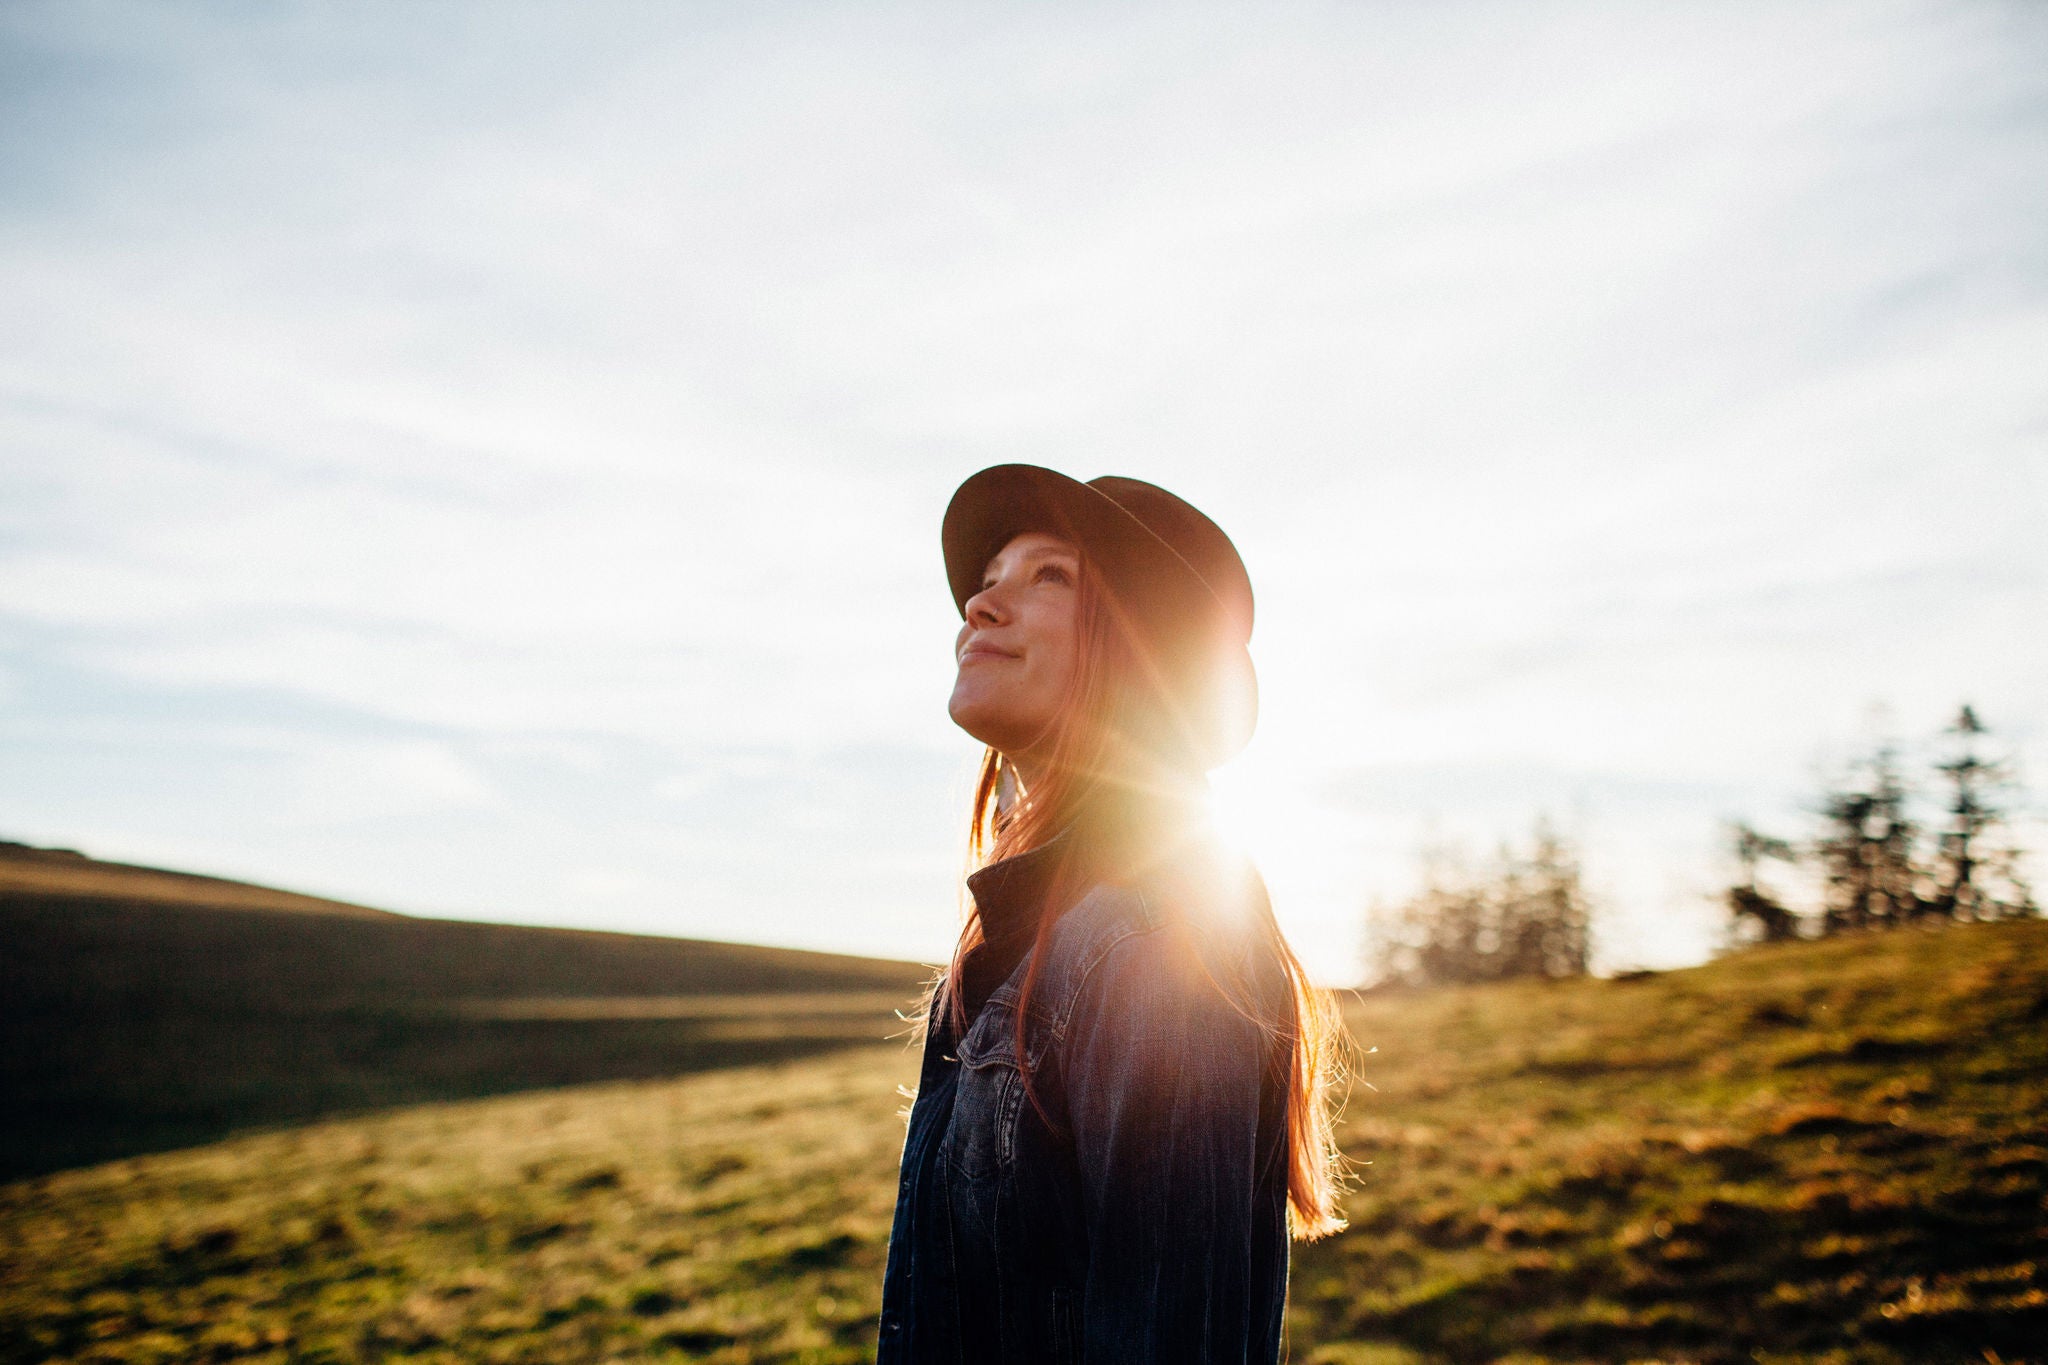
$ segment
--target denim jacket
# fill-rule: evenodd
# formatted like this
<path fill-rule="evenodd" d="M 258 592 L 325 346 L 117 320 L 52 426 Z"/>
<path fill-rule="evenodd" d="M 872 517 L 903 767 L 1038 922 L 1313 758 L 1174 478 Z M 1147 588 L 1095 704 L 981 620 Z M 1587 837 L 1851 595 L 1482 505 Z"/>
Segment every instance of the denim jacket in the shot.
<path fill-rule="evenodd" d="M 1045 849 L 990 866 L 970 879 L 988 941 L 967 960 L 969 1027 L 957 1035 L 939 1010 L 930 1022 L 905 1145 L 883 1294 L 878 1365 L 1269 1365 L 1278 1360 L 1288 1265 L 1285 1056 L 1272 1034 L 1226 997 L 1211 978 L 1226 973 L 1256 984 L 1257 1017 L 1272 1019 L 1282 979 L 1218 899 L 1147 886 L 1096 886 L 1053 924 L 1033 986 L 1024 1049 L 1031 1091 L 1016 1065 L 1017 1005 L 1030 954 L 1003 956 L 1034 933 L 1049 868 Z M 974 967 L 1008 971 L 976 989 Z"/>

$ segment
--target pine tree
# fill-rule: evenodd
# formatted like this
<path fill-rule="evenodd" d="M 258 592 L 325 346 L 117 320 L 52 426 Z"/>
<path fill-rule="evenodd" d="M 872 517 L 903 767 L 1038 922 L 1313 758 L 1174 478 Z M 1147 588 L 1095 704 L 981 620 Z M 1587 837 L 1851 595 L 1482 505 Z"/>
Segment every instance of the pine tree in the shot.
<path fill-rule="evenodd" d="M 1813 809 L 1822 824 L 1817 837 L 1801 846 L 1770 837 L 1739 821 L 1729 826 L 1730 847 L 1741 870 L 1740 880 L 1723 893 L 1731 918 L 1730 942 L 1741 943 L 1900 925 L 1927 919 L 1985 921 L 2041 914 L 2022 866 L 2022 852 L 2012 836 L 2008 809 L 2018 788 L 2008 765 L 1988 755 L 1988 730 L 1971 706 L 1964 705 L 1941 735 L 1946 755 L 1933 765 L 1946 782 L 1945 818 L 1929 849 L 1910 808 L 1915 799 L 1901 776 L 1896 750 L 1887 742 L 1853 765 Z M 1811 863 L 1822 884 L 1821 904 L 1813 911 L 1793 910 L 1763 886 L 1759 872 L 1769 862 Z"/>
<path fill-rule="evenodd" d="M 1530 853 L 1523 857 L 1504 845 L 1488 869 L 1476 874 L 1461 857 L 1439 850 L 1425 856 L 1424 889 L 1395 908 L 1376 908 L 1369 920 L 1369 971 L 1375 978 L 1416 984 L 1467 983 L 1536 976 L 1556 978 L 1586 974 L 1590 962 L 1592 913 L 1575 850 L 1546 823 L 1538 822 Z"/>
<path fill-rule="evenodd" d="M 1988 730 L 1967 703 L 1944 733 L 1949 743 L 1950 755 L 1936 766 L 1949 782 L 1948 822 L 1939 835 L 1931 903 L 1937 913 L 1958 920 L 1995 920 L 2038 914 L 2039 910 L 2021 870 L 2018 849 L 1996 838 L 2007 819 L 1997 800 L 2013 786 L 2009 767 L 1983 754 Z"/>
<path fill-rule="evenodd" d="M 1915 856 L 1918 830 L 1908 810 L 1908 793 L 1899 774 L 1896 751 L 1885 743 L 1852 770 L 1849 781 L 1823 795 L 1819 809 L 1824 829 L 1812 847 L 1824 881 L 1823 933 L 1901 924 L 1917 918 L 1930 907 L 1920 892 L 1927 879 Z"/>
<path fill-rule="evenodd" d="M 1792 842 L 1764 834 L 1745 822 L 1735 820 L 1728 827 L 1729 845 L 1741 872 L 1740 881 L 1725 892 L 1736 941 L 1780 942 L 1801 936 L 1802 918 L 1766 889 L 1759 878 L 1765 862 L 1792 863 L 1798 855 Z"/>
<path fill-rule="evenodd" d="M 1423 854 L 1423 889 L 1397 906 L 1375 905 L 1369 920 L 1368 974 L 1375 978 L 1414 985 L 1491 980 L 1490 917 L 1485 894 L 1461 855 L 1447 848 L 1431 848 Z"/>
<path fill-rule="evenodd" d="M 1585 975 L 1589 967 L 1591 914 L 1575 852 L 1546 821 L 1538 821 L 1531 855 L 1519 864 L 1508 863 L 1509 876 L 1503 879 L 1502 920 L 1506 975 L 1560 978 Z"/>

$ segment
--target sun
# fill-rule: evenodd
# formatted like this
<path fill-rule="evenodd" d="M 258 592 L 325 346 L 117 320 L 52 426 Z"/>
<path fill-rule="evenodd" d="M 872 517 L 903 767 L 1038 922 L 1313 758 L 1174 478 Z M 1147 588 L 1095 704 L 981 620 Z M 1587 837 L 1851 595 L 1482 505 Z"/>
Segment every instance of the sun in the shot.
<path fill-rule="evenodd" d="M 1296 867 L 1312 847 L 1313 837 L 1308 828 L 1299 787 L 1285 774 L 1247 754 L 1213 772 L 1210 781 L 1210 819 L 1217 834 L 1227 845 L 1251 858 L 1269 876 Z"/>
<path fill-rule="evenodd" d="M 1217 837 L 1227 846 L 1248 857 L 1259 870 L 1271 895 L 1274 912 L 1292 945 L 1318 982 L 1345 983 L 1356 978 L 1356 922 L 1359 900 L 1358 832 L 1356 819 L 1316 798 L 1315 767 L 1291 765 L 1249 753 L 1211 774 L 1210 815 Z"/>

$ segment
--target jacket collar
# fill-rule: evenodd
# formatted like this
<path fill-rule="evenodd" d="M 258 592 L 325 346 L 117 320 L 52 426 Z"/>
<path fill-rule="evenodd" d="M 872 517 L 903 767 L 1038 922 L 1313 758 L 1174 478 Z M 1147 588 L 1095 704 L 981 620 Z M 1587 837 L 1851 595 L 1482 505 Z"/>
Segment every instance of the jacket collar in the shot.
<path fill-rule="evenodd" d="M 1045 902 L 1070 837 L 1064 831 L 1038 847 L 979 869 L 966 879 L 979 915 L 983 940 L 964 962 L 964 1003 L 971 1018 L 992 991 L 1011 974 L 1031 946 L 1046 908 Z"/>

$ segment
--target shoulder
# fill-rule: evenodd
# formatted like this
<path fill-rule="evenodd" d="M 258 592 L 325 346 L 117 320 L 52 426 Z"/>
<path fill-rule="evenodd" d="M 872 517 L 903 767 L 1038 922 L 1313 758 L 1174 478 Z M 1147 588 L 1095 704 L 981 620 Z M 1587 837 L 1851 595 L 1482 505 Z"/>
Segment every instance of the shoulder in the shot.
<path fill-rule="evenodd" d="M 1037 973 L 1036 990 L 1056 1031 L 1063 1031 L 1076 997 L 1115 958 L 1129 958 L 1157 941 L 1166 922 L 1160 906 L 1139 887 L 1110 883 L 1097 883 L 1059 917 L 1047 935 Z"/>
<path fill-rule="evenodd" d="M 1117 926 L 1108 934 L 1088 934 L 1094 949 L 1064 1000 L 1053 1038 L 1064 1103 L 1079 1125 L 1083 1115 L 1127 1106 L 1150 1116 L 1132 1122 L 1184 1123 L 1198 1116 L 1255 1115 L 1268 1094 L 1286 1022 L 1272 984 L 1278 978 L 1259 964 L 1272 954 L 1271 939 L 1235 920 L 1209 921 L 1212 911 L 1237 909 L 1208 894 L 1162 894 L 1160 887 L 1120 888 L 1129 899 L 1101 922 Z"/>
<path fill-rule="evenodd" d="M 1206 1013 L 1211 1005 L 1239 1015 L 1249 1006 L 1262 1015 L 1279 965 L 1267 932 L 1271 908 L 1255 869 L 1241 859 L 1221 857 L 1184 861 L 1123 883 L 1099 884 L 1063 915 L 1049 936 L 1040 977 L 1056 1033 L 1067 1033 L 1077 1012 L 1084 1017 L 1108 1009 L 1123 1015 L 1161 1011 Z"/>

